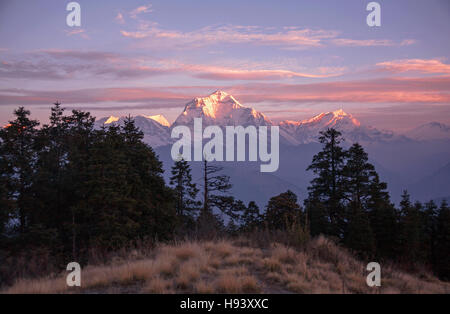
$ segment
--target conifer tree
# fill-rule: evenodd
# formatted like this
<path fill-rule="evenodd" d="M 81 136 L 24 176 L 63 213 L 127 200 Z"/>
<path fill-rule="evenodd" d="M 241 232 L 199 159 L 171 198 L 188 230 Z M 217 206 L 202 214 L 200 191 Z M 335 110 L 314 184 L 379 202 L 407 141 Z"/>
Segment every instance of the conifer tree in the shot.
<path fill-rule="evenodd" d="M 287 230 L 294 224 L 302 224 L 302 213 L 301 208 L 297 202 L 297 197 L 292 191 L 288 190 L 288 191 L 275 196 L 270 199 L 266 208 L 265 217 L 265 221 L 269 229 L 276 230 Z"/>
<path fill-rule="evenodd" d="M 321 232 L 336 236 L 340 238 L 343 237 L 345 213 L 343 201 L 344 197 L 343 180 L 343 170 L 345 162 L 346 154 L 345 150 L 339 145 L 342 140 L 341 133 L 332 128 L 320 133 L 319 141 L 323 144 L 323 150 L 314 156 L 311 164 L 306 170 L 312 170 L 317 176 L 311 182 L 309 189 L 308 203 L 312 211 L 316 203 L 321 203 L 324 207 L 326 214 L 326 218 L 321 220 L 326 220 L 330 223 L 328 230 L 319 230 Z"/>
<path fill-rule="evenodd" d="M 0 130 L 0 141 L 2 157 L 2 171 L 6 171 L 0 175 L 3 177 L 3 194 L 7 199 L 14 196 L 14 208 L 16 209 L 14 216 L 18 218 L 19 224 L 19 232 L 23 235 L 28 231 L 29 221 L 29 217 L 32 211 L 34 201 L 30 192 L 30 190 L 33 184 L 34 166 L 36 162 L 35 145 L 36 127 L 40 124 L 35 120 L 29 119 L 30 111 L 20 107 L 14 111 L 15 119 L 10 121 L 8 125 Z M 5 214 L 9 216 L 10 212 Z"/>
<path fill-rule="evenodd" d="M 387 185 L 383 181 L 381 183 L 377 174 L 373 179 L 370 185 L 369 194 L 366 204 L 370 222 L 370 225 L 375 239 L 376 249 L 376 257 L 380 258 L 382 257 L 392 259 L 398 256 L 399 251 L 398 226 L 398 214 L 395 207 L 390 201 L 389 193 L 386 191 Z"/>
<path fill-rule="evenodd" d="M 372 230 L 370 225 L 368 216 L 367 203 L 375 187 L 372 181 L 378 181 L 378 176 L 373 165 L 368 162 L 368 156 L 360 144 L 356 143 L 351 146 L 346 155 L 346 163 L 343 169 L 343 189 L 347 204 L 346 231 L 344 241 L 348 247 L 359 252 L 361 255 L 369 257 L 373 255 L 375 246 L 375 242 Z"/>
<path fill-rule="evenodd" d="M 259 228 L 262 221 L 262 216 L 260 212 L 260 210 L 256 203 L 254 201 L 250 201 L 246 207 L 245 208 L 242 215 L 242 225 L 241 229 L 244 231 L 253 231 L 258 228 Z"/>
<path fill-rule="evenodd" d="M 368 162 L 368 156 L 361 145 L 357 143 L 354 143 L 347 152 L 346 164 L 343 168 L 343 177 L 344 175 L 343 186 L 344 194 L 347 201 L 352 203 L 352 206 L 357 206 L 363 209 L 366 204 L 365 204 L 370 195 L 370 191 L 373 187 L 371 184 L 373 179 L 378 176 L 373 165 Z"/>
<path fill-rule="evenodd" d="M 1 153 L 2 146 L 0 142 L 0 244 L 3 238 L 5 230 L 8 223 L 12 217 L 13 211 L 13 200 L 11 194 L 10 196 L 11 190 L 8 186 L 10 181 L 8 175 L 13 172 L 9 169 L 8 163 L 4 160 L 3 155 L 2 151 Z"/>
<path fill-rule="evenodd" d="M 375 248 L 375 242 L 372 230 L 369 222 L 369 218 L 367 214 L 361 206 L 359 202 L 355 200 L 349 204 L 348 208 L 349 214 L 348 223 L 345 234 L 344 239 L 344 244 L 349 248 L 357 252 L 357 254 L 364 258 L 369 258 L 373 256 Z"/>
<path fill-rule="evenodd" d="M 437 219 L 436 240 L 436 257 L 435 270 L 440 279 L 445 280 L 450 280 L 450 209 L 446 201 L 444 200 L 441 205 L 438 211 Z"/>
<path fill-rule="evenodd" d="M 199 191 L 195 184 L 192 182 L 191 169 L 187 161 L 181 158 L 175 162 L 172 168 L 171 172 L 170 183 L 174 188 L 175 195 L 176 199 L 176 206 L 177 214 L 182 217 L 186 215 L 194 218 L 199 206 L 199 203 L 196 199 L 197 195 Z"/>
<path fill-rule="evenodd" d="M 437 222 L 438 208 L 435 202 L 432 200 L 425 204 L 425 208 L 421 215 L 422 229 L 423 239 L 421 242 L 421 249 L 424 255 L 424 258 L 426 262 L 432 265 L 436 265 L 436 244 Z"/>
<path fill-rule="evenodd" d="M 64 109 L 59 102 L 56 102 L 51 109 L 51 114 L 49 118 L 49 124 L 46 124 L 39 130 L 36 143 L 37 156 L 37 160 L 35 180 L 35 184 L 33 191 L 36 201 L 34 205 L 36 209 L 33 214 L 32 220 L 35 227 L 39 228 L 39 232 L 47 232 L 50 230 L 59 229 L 67 213 L 67 204 L 65 204 L 65 191 L 68 187 L 64 185 L 66 167 L 69 163 L 68 156 L 68 119 L 64 115 Z"/>
<path fill-rule="evenodd" d="M 421 232 L 420 211 L 419 204 L 413 205 L 410 201 L 410 195 L 404 190 L 400 204 L 400 236 L 401 258 L 405 263 L 412 265 L 416 264 L 419 261 L 421 261 L 421 254 L 420 250 L 421 240 Z"/>
<path fill-rule="evenodd" d="M 221 167 L 216 165 L 212 165 L 205 157 L 203 165 L 203 213 L 207 213 L 211 214 L 213 209 L 217 208 L 224 211 L 231 206 L 233 199 L 228 196 L 228 194 L 232 186 L 230 183 L 230 176 L 218 174 L 224 169 Z"/>

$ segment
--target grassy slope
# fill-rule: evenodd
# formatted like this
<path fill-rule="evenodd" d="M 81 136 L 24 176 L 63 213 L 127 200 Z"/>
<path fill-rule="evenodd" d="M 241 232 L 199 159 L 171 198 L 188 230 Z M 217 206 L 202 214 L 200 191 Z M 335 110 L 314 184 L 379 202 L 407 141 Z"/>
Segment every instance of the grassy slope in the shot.
<path fill-rule="evenodd" d="M 127 259 L 116 259 L 107 265 L 85 267 L 82 271 L 82 288 L 70 288 L 66 286 L 65 273 L 36 280 L 20 279 L 16 284 L 1 292 L 6 293 L 173 293 L 181 292 L 196 293 L 450 293 L 450 284 L 441 282 L 428 274 L 412 275 L 382 265 L 382 286 L 378 288 L 369 288 L 365 283 L 367 272 L 363 263 L 357 260 L 344 250 L 322 236 L 309 242 L 303 250 L 296 250 L 276 243 L 264 248 L 252 246 L 246 240 L 225 241 L 185 242 L 172 245 L 162 245 L 147 255 L 133 250 Z"/>

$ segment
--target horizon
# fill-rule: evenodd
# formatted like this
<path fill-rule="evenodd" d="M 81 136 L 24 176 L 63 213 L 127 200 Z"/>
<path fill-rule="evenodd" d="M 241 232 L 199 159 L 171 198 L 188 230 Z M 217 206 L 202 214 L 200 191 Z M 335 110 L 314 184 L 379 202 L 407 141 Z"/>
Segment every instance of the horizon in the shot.
<path fill-rule="evenodd" d="M 168 119 L 167 116 L 162 113 L 147 114 L 143 113 L 136 113 L 132 115 L 128 113 L 117 115 L 112 114 L 104 116 L 98 116 L 92 115 L 95 119 L 96 122 L 102 119 L 108 119 L 103 124 L 108 124 L 113 123 L 120 119 L 130 116 L 133 118 L 139 116 L 156 121 L 160 124 L 171 128 L 174 124 L 176 120 L 184 111 L 183 108 L 175 119 Z M 263 114 L 275 125 L 280 125 L 283 123 L 303 123 L 324 114 L 340 112 L 350 117 L 360 123 L 360 120 L 350 112 L 344 111 L 341 105 L 340 107 L 333 110 L 314 113 L 310 116 L 306 116 L 302 119 L 296 120 L 287 119 L 283 120 L 279 119 L 273 119 L 263 112 L 258 112 Z M 399 134 L 419 128 L 423 126 L 436 123 L 442 125 L 449 126 L 444 123 L 436 121 L 430 121 L 423 123 L 401 131 L 395 131 Z M 193 100 L 197 98 L 206 98 L 218 92 L 224 92 L 229 95 L 235 97 L 223 90 L 216 90 L 216 91 L 208 95 L 199 96 L 194 98 L 183 106 L 185 108 Z M 40 127 L 49 121 L 47 116 L 43 121 L 36 119 L 40 123 L 39 127 Z M 68 111 L 74 109 L 79 109 L 76 107 L 67 107 L 61 104 L 62 108 Z M 239 102 L 239 99 L 235 98 L 243 108 L 253 108 Z M 377 128 L 375 125 L 363 125 L 366 127 L 372 127 Z M 379 130 L 392 131 L 391 129 L 381 129 Z M 8 121 L 2 126 L 4 127 L 8 125 Z M 29 115 L 33 118 L 33 112 Z M 30 109 L 25 107 L 26 111 Z M 163 117 L 163 121 L 159 119 Z M 50 110 L 51 106 L 47 109 Z M 167 121 L 168 125 L 165 124 Z"/>
<path fill-rule="evenodd" d="M 433 34 L 440 29 L 444 35 L 450 28 L 450 5 L 445 0 L 381 2 L 381 27 L 369 27 L 366 23 L 367 3 L 355 0 L 339 3 L 330 0 L 319 3 L 304 1 L 286 1 L 281 8 L 271 1 L 230 1 L 225 4 L 200 1 L 194 3 L 132 0 L 125 3 L 117 0 L 99 4 L 81 0 L 81 27 L 66 26 L 66 3 L 54 0 L 34 2 L 8 0 L 1 3 L 0 12 L 0 125 L 6 125 L 16 107 L 23 106 L 31 111 L 33 117 L 44 123 L 48 120 L 49 109 L 55 101 L 60 101 L 65 108 L 89 111 L 98 118 L 109 116 L 162 114 L 172 123 L 191 99 L 207 95 L 218 89 L 227 91 L 243 104 L 267 115 L 274 121 L 292 120 L 301 121 L 321 113 L 342 109 L 356 117 L 364 125 L 402 132 L 433 121 L 450 125 L 450 68 L 449 59 L 450 43 Z"/>

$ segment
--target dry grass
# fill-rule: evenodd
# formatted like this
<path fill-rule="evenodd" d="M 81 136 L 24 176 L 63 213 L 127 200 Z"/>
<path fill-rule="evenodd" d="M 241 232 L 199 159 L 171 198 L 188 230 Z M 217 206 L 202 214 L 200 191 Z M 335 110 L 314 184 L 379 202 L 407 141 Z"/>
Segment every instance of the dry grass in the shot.
<path fill-rule="evenodd" d="M 151 254 L 136 252 L 128 258 L 116 260 L 107 265 L 89 266 L 82 268 L 82 288 L 70 288 L 66 286 L 65 279 L 66 273 L 37 280 L 20 279 L 12 286 L 2 291 L 4 293 L 170 293 L 184 292 L 191 293 L 450 293 L 450 284 L 441 282 L 427 273 L 416 275 L 409 274 L 396 270 L 390 266 L 382 267 L 382 286 L 378 288 L 369 288 L 365 281 L 367 273 L 364 264 L 326 238 L 320 237 L 309 241 L 302 251 L 277 243 L 260 247 L 254 247 L 243 239 L 235 241 L 218 241 L 186 242 L 169 245 L 161 245 L 153 250 Z"/>

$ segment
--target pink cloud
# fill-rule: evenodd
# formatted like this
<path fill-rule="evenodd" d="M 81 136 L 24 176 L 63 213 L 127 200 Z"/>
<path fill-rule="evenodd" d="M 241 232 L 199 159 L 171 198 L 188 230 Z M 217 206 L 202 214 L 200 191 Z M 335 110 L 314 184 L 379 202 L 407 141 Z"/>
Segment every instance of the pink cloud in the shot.
<path fill-rule="evenodd" d="M 315 47 L 323 45 L 323 40 L 336 37 L 338 32 L 332 31 L 292 28 L 274 32 L 267 29 L 253 26 L 247 26 L 231 25 L 215 27 L 210 26 L 191 32 L 184 32 L 173 30 L 165 30 L 161 28 L 156 24 L 142 24 L 139 30 L 135 31 L 128 31 L 122 30 L 121 34 L 126 37 L 141 39 L 148 38 L 161 40 L 167 44 L 171 44 L 199 46 L 222 43 L 230 43 L 234 44 L 247 43 L 251 43 L 259 45 L 281 45 L 301 47 Z"/>
<path fill-rule="evenodd" d="M 378 63 L 376 65 L 382 70 L 383 70 L 395 73 L 413 72 L 417 72 L 431 74 L 450 74 L 450 64 L 446 64 L 439 60 L 435 59 L 427 59 L 429 60 L 421 59 L 405 59 L 401 60 L 397 60 Z"/>
<path fill-rule="evenodd" d="M 321 67 L 307 71 L 287 70 L 288 66 L 292 69 L 292 65 L 281 64 L 247 62 L 243 65 L 240 61 L 238 65 L 224 66 L 183 63 L 177 60 L 146 57 L 127 57 L 114 53 L 98 51 L 85 51 L 54 49 L 42 50 L 23 56 L 21 60 L 13 60 L 0 65 L 0 76 L 12 78 L 37 78 L 50 80 L 55 79 L 67 79 L 82 76 L 99 76 L 120 79 L 149 77 L 157 75 L 185 75 L 203 79 L 226 80 L 276 80 L 294 78 L 327 78 L 342 75 L 346 69 L 341 67 Z"/>
<path fill-rule="evenodd" d="M 125 20 L 122 13 L 119 12 L 115 18 L 115 21 L 120 24 L 125 24 Z"/>
<path fill-rule="evenodd" d="M 86 30 L 84 29 L 75 29 L 73 30 L 69 30 L 71 31 L 66 30 L 65 32 L 67 36 L 79 36 L 85 39 L 89 39 L 89 37 L 86 33 Z"/>
<path fill-rule="evenodd" d="M 146 5 L 140 6 L 133 10 L 129 13 L 132 18 L 136 19 L 139 14 L 145 13 L 149 13 L 153 11 L 151 8 L 153 7 L 151 6 L 153 5 L 150 4 Z"/>
<path fill-rule="evenodd" d="M 125 30 L 121 30 L 122 36 L 135 39 L 150 39 L 153 46 L 158 39 L 158 46 L 177 46 L 184 49 L 187 47 L 193 48 L 216 44 L 243 44 L 241 43 L 270 46 L 278 46 L 284 49 L 291 50 L 295 50 L 316 47 L 322 47 L 330 44 L 340 46 L 361 47 L 384 46 L 405 46 L 414 44 L 416 41 L 412 39 L 406 39 L 399 42 L 387 39 L 358 39 L 338 38 L 340 32 L 333 30 L 312 29 L 295 27 L 272 28 L 253 26 L 232 25 L 218 26 L 209 26 L 189 32 L 184 32 L 177 30 L 168 30 L 161 28 L 159 24 L 155 23 L 141 22 L 137 30 L 133 31 Z"/>
<path fill-rule="evenodd" d="M 244 103 L 271 103 L 275 105 L 282 103 L 298 104 L 327 103 L 333 103 L 340 104 L 345 103 L 366 104 L 371 103 L 412 104 L 416 103 L 427 104 L 448 104 L 450 100 L 450 77 L 432 77 L 428 78 L 386 78 L 361 81 L 332 82 L 305 84 L 274 84 L 258 83 L 238 85 L 225 87 L 226 90 L 234 95 Z M 200 95 L 207 94 L 220 87 L 216 86 L 167 86 L 169 87 L 147 88 L 138 87 L 132 88 L 104 88 L 58 91 L 6 90 L 0 90 L 0 105 L 17 105 L 50 104 L 57 99 L 67 104 L 122 103 L 148 103 L 150 107 L 152 103 L 165 103 L 169 107 L 181 107 L 187 100 Z"/>
<path fill-rule="evenodd" d="M 396 42 L 391 40 L 383 39 L 363 39 L 365 40 L 355 39 L 337 38 L 332 40 L 333 43 L 338 46 L 361 47 L 385 46 L 405 46 L 414 44 L 416 41 L 411 39 L 403 40 L 400 42 Z"/>
<path fill-rule="evenodd" d="M 361 81 L 331 82 L 307 84 L 249 84 L 238 86 L 233 86 L 230 92 L 240 97 L 245 101 L 250 102 L 267 102 L 278 103 L 282 102 L 297 103 L 313 103 L 317 102 L 344 103 L 434 103 L 446 104 L 450 101 L 450 77 L 433 77 L 431 78 L 386 78 Z"/>
<path fill-rule="evenodd" d="M 344 68 L 336 69 L 322 69 L 324 68 L 319 69 L 319 74 L 300 72 L 278 69 L 262 69 L 252 70 L 236 68 L 219 67 L 215 66 L 191 65 L 184 65 L 183 68 L 185 71 L 192 72 L 194 76 L 205 79 L 224 80 L 271 80 L 291 78 L 299 77 L 304 78 L 323 78 L 337 76 L 343 73 Z"/>

